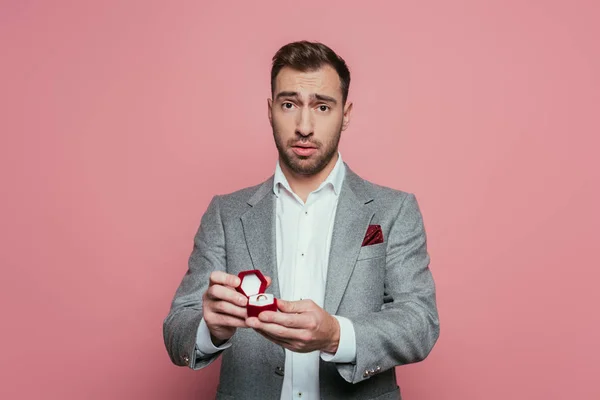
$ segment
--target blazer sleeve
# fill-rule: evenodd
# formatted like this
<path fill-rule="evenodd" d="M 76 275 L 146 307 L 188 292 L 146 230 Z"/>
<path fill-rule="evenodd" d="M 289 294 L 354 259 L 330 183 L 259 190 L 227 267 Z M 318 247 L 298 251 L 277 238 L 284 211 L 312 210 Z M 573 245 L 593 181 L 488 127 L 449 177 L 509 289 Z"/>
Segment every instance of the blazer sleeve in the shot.
<path fill-rule="evenodd" d="M 379 311 L 356 316 L 350 318 L 355 328 L 357 348 L 355 364 L 337 364 L 338 373 L 348 382 L 356 383 L 396 366 L 422 361 L 428 356 L 439 336 L 439 321 L 436 303 L 435 286 L 429 267 L 430 258 L 427 251 L 425 230 L 421 213 L 414 194 L 407 193 L 397 215 L 391 226 L 387 241 L 384 303 Z"/>
<path fill-rule="evenodd" d="M 219 207 L 219 196 L 215 195 L 201 219 L 200 225 L 194 238 L 193 249 L 188 262 L 188 268 L 174 296 L 169 313 L 163 322 L 163 337 L 166 348 L 172 362 L 179 366 L 188 366 L 193 369 L 199 369 L 208 365 L 218 358 L 222 350 L 201 358 L 196 345 L 196 337 L 200 322 L 203 316 L 202 309 L 202 297 L 208 286 L 210 273 L 217 270 L 226 271 L 226 259 L 224 230 Z"/>

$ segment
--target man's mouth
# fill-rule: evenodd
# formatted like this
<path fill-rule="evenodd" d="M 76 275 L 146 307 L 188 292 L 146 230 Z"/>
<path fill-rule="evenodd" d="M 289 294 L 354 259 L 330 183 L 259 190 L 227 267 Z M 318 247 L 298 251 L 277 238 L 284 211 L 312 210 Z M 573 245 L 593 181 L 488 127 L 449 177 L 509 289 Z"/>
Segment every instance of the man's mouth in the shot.
<path fill-rule="evenodd" d="M 313 146 L 301 145 L 296 145 L 298 146 L 293 146 L 292 149 L 297 155 L 302 156 L 309 156 L 316 152 L 317 148 Z"/>

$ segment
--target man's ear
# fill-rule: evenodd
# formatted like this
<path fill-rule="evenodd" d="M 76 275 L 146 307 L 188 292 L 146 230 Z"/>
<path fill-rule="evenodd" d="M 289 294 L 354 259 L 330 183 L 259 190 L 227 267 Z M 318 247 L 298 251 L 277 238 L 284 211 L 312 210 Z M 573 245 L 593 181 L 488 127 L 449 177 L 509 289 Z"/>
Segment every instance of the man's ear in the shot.
<path fill-rule="evenodd" d="M 273 127 L 272 116 L 272 99 L 268 98 L 267 100 L 268 106 L 268 116 L 269 122 L 271 126 L 272 127 Z"/>
<path fill-rule="evenodd" d="M 349 102 L 347 102 L 344 108 L 343 121 L 342 126 L 342 130 L 346 130 L 350 122 L 352 112 L 353 108 L 353 103 Z"/>

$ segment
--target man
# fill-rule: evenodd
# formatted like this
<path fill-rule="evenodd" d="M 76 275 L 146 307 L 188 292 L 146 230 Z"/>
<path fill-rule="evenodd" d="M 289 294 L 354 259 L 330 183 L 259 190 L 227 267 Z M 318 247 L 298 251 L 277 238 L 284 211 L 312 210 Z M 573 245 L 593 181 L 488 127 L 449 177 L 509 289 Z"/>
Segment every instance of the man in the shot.
<path fill-rule="evenodd" d="M 274 55 L 271 75 L 272 99 L 268 99 L 268 114 L 279 156 L 274 175 L 261 184 L 224 195 L 214 196 L 202 218 L 189 261 L 189 268 L 176 292 L 169 314 L 164 322 L 165 345 L 173 363 L 195 369 L 204 368 L 222 354 L 220 382 L 217 392 L 217 399 L 400 399 L 394 366 L 422 361 L 429 354 L 439 335 L 439 322 L 422 218 L 414 195 L 374 184 L 360 178 L 342 160 L 338 147 L 341 134 L 349 125 L 353 104 L 347 101 L 350 74 L 344 60 L 323 44 L 303 41 L 287 44 Z M 240 284 L 239 271 L 260 269 L 270 283 L 267 291 L 275 295 L 279 311 L 264 311 L 257 317 L 248 318 L 246 310 L 248 299 L 234 289 Z"/>

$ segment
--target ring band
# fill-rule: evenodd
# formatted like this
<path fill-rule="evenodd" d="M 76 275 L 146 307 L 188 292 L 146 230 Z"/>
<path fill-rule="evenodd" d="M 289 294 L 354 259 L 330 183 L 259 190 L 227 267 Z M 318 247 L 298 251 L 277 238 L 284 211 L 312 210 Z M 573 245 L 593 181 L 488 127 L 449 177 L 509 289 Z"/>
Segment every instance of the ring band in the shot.
<path fill-rule="evenodd" d="M 260 294 L 262 295 L 258 295 L 256 299 L 257 301 L 264 300 L 268 300 L 268 297 L 266 295 Z"/>

